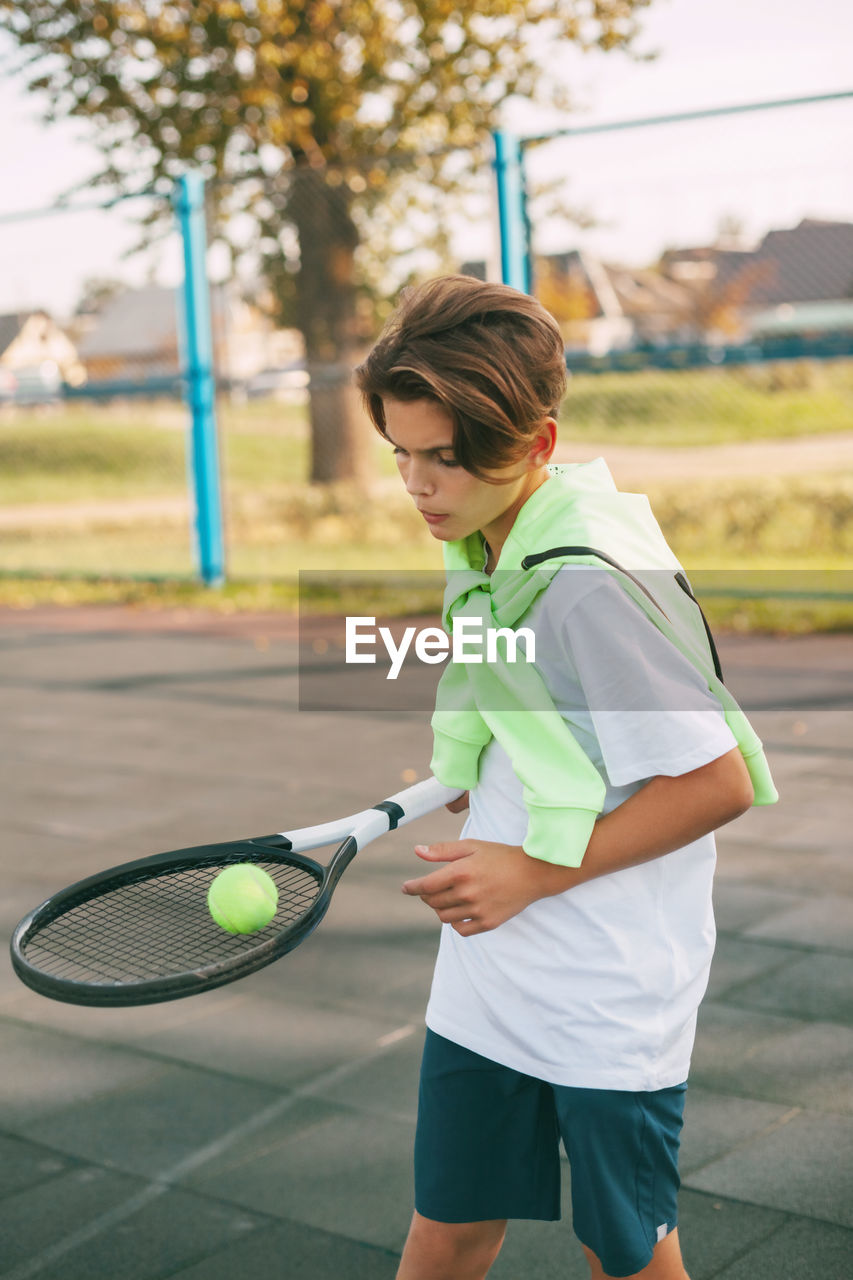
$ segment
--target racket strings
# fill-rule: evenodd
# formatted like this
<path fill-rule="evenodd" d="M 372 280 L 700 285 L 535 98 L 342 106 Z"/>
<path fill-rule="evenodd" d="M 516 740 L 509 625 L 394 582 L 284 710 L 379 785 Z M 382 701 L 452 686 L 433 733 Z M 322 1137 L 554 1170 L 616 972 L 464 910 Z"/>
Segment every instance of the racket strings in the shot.
<path fill-rule="evenodd" d="M 29 965 L 51 976 L 78 982 L 111 984 L 158 979 L 219 964 L 258 947 L 292 925 L 310 909 L 322 888 L 316 877 L 304 869 L 279 862 L 256 862 L 277 884 L 279 895 L 276 915 L 267 926 L 249 935 L 231 935 L 212 920 L 207 907 L 207 891 L 221 865 L 176 869 L 147 879 L 118 885 L 94 899 L 77 904 L 34 932 L 22 949 Z"/>

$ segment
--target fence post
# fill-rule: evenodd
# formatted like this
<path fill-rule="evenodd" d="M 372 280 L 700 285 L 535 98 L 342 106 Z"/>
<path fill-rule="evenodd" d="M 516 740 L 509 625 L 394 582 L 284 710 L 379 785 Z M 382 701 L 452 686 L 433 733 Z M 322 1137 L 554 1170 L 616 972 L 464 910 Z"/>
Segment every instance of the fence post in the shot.
<path fill-rule="evenodd" d="M 503 131 L 496 131 L 493 135 L 495 150 L 494 166 L 496 178 L 501 249 L 502 282 L 528 294 L 532 289 L 532 280 L 525 196 L 522 143 L 518 137 Z"/>
<path fill-rule="evenodd" d="M 206 231 L 204 209 L 204 181 L 197 173 L 186 173 L 178 179 L 174 199 L 182 236 L 184 268 L 183 296 L 183 316 L 185 396 L 191 413 L 191 467 L 194 495 L 197 568 L 203 581 L 207 586 L 219 586 L 224 582 L 225 564 L 222 511 L 215 405 L 215 388 L 210 297 L 206 267 Z"/>

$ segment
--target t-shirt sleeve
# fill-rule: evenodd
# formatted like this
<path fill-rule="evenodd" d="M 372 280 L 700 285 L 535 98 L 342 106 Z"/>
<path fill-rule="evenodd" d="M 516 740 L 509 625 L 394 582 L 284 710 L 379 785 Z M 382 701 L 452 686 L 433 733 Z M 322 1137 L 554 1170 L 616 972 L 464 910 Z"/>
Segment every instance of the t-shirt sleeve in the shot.
<path fill-rule="evenodd" d="M 658 775 L 677 776 L 707 764 L 738 745 L 725 720 L 720 703 L 692 663 L 669 641 L 608 572 L 595 571 L 594 586 L 588 577 L 584 591 L 571 594 L 571 605 L 561 620 L 562 641 L 583 692 L 600 746 L 603 762 L 612 786 L 621 786 Z"/>

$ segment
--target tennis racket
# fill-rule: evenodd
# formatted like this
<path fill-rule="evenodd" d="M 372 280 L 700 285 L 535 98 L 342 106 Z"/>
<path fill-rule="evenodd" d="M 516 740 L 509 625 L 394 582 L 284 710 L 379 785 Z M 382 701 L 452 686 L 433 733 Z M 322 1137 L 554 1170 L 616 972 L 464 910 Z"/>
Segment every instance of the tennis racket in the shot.
<path fill-rule="evenodd" d="M 462 792 L 430 777 L 361 812 L 326 823 L 271 835 L 175 850 L 121 865 L 76 883 L 54 894 L 19 923 L 11 941 L 12 964 L 19 978 L 35 991 L 57 1000 L 83 1005 L 130 1006 L 162 1002 L 200 993 L 244 977 L 288 953 L 306 939 L 323 919 L 341 876 L 358 851 L 378 837 L 457 798 Z M 266 927 L 249 935 L 233 935 L 220 928 L 209 915 L 206 896 L 212 879 L 225 867 L 237 863 L 255 863 L 272 877 L 279 891 L 276 915 Z M 306 851 L 334 844 L 338 847 L 325 865 L 306 855 Z"/>

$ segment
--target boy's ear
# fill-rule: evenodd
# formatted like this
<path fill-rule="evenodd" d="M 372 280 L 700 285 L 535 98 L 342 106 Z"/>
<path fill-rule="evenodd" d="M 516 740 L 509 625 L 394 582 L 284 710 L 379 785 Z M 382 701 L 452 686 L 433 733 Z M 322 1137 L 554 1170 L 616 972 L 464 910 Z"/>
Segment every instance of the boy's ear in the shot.
<path fill-rule="evenodd" d="M 531 469 L 543 466 L 549 461 L 554 451 L 556 444 L 557 424 L 555 418 L 548 418 L 543 424 L 532 445 L 528 458 Z"/>

